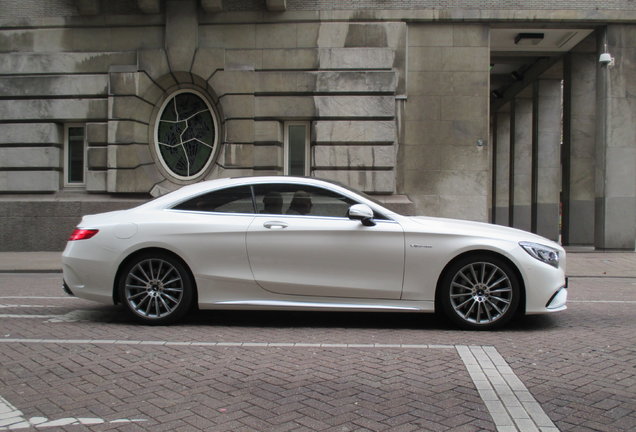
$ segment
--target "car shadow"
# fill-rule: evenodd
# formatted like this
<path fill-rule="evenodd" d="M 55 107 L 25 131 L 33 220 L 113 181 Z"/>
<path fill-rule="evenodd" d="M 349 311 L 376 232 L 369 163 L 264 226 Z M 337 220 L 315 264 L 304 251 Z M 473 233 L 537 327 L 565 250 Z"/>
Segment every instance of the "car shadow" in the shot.
<path fill-rule="evenodd" d="M 333 312 L 311 311 L 252 311 L 204 310 L 190 314 L 182 323 L 189 325 L 219 325 L 235 327 L 297 328 L 349 328 L 372 329 L 419 329 L 423 327 L 433 329 L 448 329 L 448 324 L 434 314 L 416 314 L 384 312 Z"/>
<path fill-rule="evenodd" d="M 254 327 L 275 329 L 310 328 L 385 329 L 461 331 L 446 318 L 434 313 L 355 312 L 291 311 L 227 310 L 197 310 L 190 313 L 180 321 L 172 326 L 214 327 L 218 326 L 243 328 Z M 518 316 L 503 328 L 495 331 L 500 332 L 518 332 L 541 331 L 560 327 L 558 318 L 551 315 Z M 105 324 L 140 325 L 127 315 L 122 306 L 105 306 L 83 311 L 81 320 Z"/>

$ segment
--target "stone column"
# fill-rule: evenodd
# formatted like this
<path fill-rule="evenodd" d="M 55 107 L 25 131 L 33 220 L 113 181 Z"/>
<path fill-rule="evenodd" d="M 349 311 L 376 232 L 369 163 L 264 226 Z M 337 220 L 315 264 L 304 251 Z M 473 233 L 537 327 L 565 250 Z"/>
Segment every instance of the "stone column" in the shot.
<path fill-rule="evenodd" d="M 197 3 L 193 0 L 166 0 L 166 7 L 165 47 L 171 70 L 176 71 L 189 71 L 198 43 L 198 30 Z"/>
<path fill-rule="evenodd" d="M 510 155 L 510 107 L 508 103 L 496 113 L 496 129 L 494 132 L 497 141 L 495 160 L 496 158 L 496 168 L 494 173 L 495 191 L 495 204 L 494 219 L 495 223 L 506 226 L 509 225 L 509 195 Z"/>
<path fill-rule="evenodd" d="M 404 112 L 404 142 L 401 146 L 397 164 L 399 171 L 398 193 L 405 193 L 413 200 L 419 213 L 434 216 L 451 217 L 482 221 L 488 221 L 490 188 L 489 175 L 490 155 L 488 142 L 489 128 L 489 29 L 487 25 L 477 24 L 419 24 L 409 24 L 408 32 L 407 95 Z"/>
<path fill-rule="evenodd" d="M 596 149 L 596 158 L 595 247 L 605 249 L 623 249 L 634 250 L 636 238 L 636 83 L 636 25 L 624 24 L 612 24 L 607 27 L 606 41 L 601 40 L 599 51 L 603 51 L 607 42 L 607 50 L 615 59 L 615 66 L 599 65 L 597 103 L 599 107 Z"/>
<path fill-rule="evenodd" d="M 551 79 L 549 80 L 539 80 L 536 84 L 536 116 L 535 123 L 537 127 L 535 133 L 536 144 L 535 157 L 536 171 L 533 175 L 533 232 L 555 241 L 559 239 L 559 211 L 561 184 L 561 162 L 560 158 L 561 142 L 561 80 Z"/>
<path fill-rule="evenodd" d="M 592 48 L 586 48 L 590 41 L 582 44 L 565 57 L 564 115 L 563 208 L 563 243 L 567 245 L 594 245 L 595 157 L 596 119 L 597 104 L 596 97 L 596 77 L 598 60 L 595 38 L 591 38 Z"/>
<path fill-rule="evenodd" d="M 513 117 L 514 127 L 511 134 L 513 158 L 513 200 L 512 219 L 511 223 L 513 227 L 529 231 L 531 230 L 531 191 L 532 145 L 533 111 L 532 88 L 530 87 L 519 94 L 513 102 L 515 104 Z"/>

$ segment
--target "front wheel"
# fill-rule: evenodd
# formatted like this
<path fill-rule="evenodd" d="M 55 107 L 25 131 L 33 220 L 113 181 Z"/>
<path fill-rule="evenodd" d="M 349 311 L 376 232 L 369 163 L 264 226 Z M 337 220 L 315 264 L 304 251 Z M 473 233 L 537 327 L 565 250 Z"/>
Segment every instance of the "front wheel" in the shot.
<path fill-rule="evenodd" d="M 493 256 L 483 255 L 467 257 L 459 260 L 449 267 L 442 281 L 439 302 L 445 315 L 461 328 L 477 330 L 498 328 L 506 324 L 514 316 L 519 304 L 521 293 L 521 288 L 516 274 L 508 263 L 501 259 Z"/>
<path fill-rule="evenodd" d="M 119 282 L 119 291 L 120 297 L 130 315 L 139 322 L 152 325 L 168 324 L 177 321 L 191 308 L 194 286 L 190 273 L 181 261 L 170 255 L 159 252 L 141 254 L 128 262 L 122 270 Z"/>

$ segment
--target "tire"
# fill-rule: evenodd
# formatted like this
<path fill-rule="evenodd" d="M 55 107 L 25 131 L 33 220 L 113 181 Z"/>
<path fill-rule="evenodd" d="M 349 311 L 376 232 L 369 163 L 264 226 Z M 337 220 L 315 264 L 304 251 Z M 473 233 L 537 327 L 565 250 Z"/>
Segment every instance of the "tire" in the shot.
<path fill-rule="evenodd" d="M 160 252 L 148 252 L 137 256 L 127 262 L 122 269 L 118 284 L 119 296 L 127 311 L 132 318 L 141 323 L 151 325 L 162 325 L 176 322 L 186 314 L 191 308 L 194 296 L 194 285 L 192 277 L 189 271 L 182 261 L 169 254 Z"/>
<path fill-rule="evenodd" d="M 459 260 L 448 267 L 442 279 L 438 300 L 444 314 L 455 324 L 461 328 L 472 330 L 489 330 L 502 327 L 512 319 L 519 306 L 521 294 L 521 286 L 517 276 L 510 264 L 498 257 L 487 255 L 472 255 Z"/>

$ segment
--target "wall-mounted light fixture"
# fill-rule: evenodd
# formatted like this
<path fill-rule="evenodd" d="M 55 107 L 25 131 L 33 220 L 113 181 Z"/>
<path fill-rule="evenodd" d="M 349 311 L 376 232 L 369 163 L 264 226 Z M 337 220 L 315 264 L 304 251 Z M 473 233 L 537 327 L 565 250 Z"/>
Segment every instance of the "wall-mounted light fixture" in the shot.
<path fill-rule="evenodd" d="M 599 63 L 606 66 L 611 67 L 615 65 L 615 58 L 611 56 L 611 54 L 607 52 L 605 52 L 600 55 L 599 59 Z"/>
<path fill-rule="evenodd" d="M 516 45 L 526 45 L 524 46 L 533 45 L 538 45 L 544 38 L 544 33 L 518 33 L 515 38 L 514 41 Z"/>

